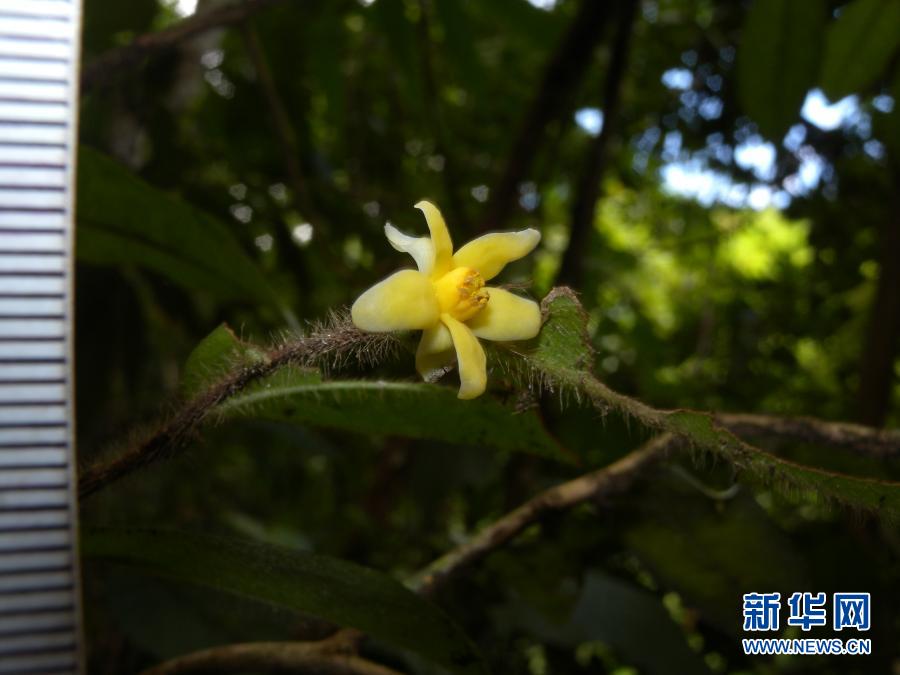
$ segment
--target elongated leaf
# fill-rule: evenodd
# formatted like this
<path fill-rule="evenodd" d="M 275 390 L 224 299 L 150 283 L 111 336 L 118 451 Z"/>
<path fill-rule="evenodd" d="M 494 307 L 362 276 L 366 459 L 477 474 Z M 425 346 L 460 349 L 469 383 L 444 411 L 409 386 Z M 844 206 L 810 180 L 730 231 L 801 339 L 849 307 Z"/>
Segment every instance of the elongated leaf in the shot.
<path fill-rule="evenodd" d="M 862 91 L 880 77 L 900 43 L 900 0 L 854 0 L 844 10 L 827 32 L 820 82 L 825 94 L 833 101 L 848 95 Z"/>
<path fill-rule="evenodd" d="M 738 90 L 742 106 L 757 124 L 762 134 L 773 139 L 780 139 L 797 117 L 806 93 L 815 83 L 821 48 L 821 39 L 827 15 L 827 4 L 821 0 L 755 0 L 745 20 L 738 58 Z"/>
<path fill-rule="evenodd" d="M 101 265 L 133 265 L 149 269 L 187 288 L 207 291 L 222 299 L 255 302 L 278 307 L 279 300 L 258 267 L 246 254 L 225 224 L 182 201 L 151 186 L 111 159 L 90 148 L 82 147 L 79 151 L 77 253 L 79 261 Z"/>
<path fill-rule="evenodd" d="M 538 416 L 532 412 L 519 413 L 487 396 L 475 401 L 459 401 L 453 388 L 419 383 L 352 381 L 323 381 L 317 370 L 286 366 L 221 404 L 219 411 L 227 416 L 251 416 L 375 435 L 393 435 L 451 443 L 481 446 L 512 452 L 521 451 L 569 462 L 574 461 L 545 430 Z M 182 378 L 182 393 L 189 398 L 217 382 L 226 372 L 264 362 L 267 357 L 263 349 L 242 341 L 226 326 L 221 325 L 201 342 L 188 358 Z"/>
<path fill-rule="evenodd" d="M 127 565 L 153 575 L 212 588 L 319 617 L 342 625 L 356 628 L 386 642 L 421 655 L 457 673 L 472 674 L 487 672 L 475 647 L 453 621 L 434 605 L 411 592 L 398 582 L 379 572 L 338 559 L 237 540 L 159 530 L 92 530 L 83 535 L 82 548 L 85 555 Z"/>
<path fill-rule="evenodd" d="M 277 373 L 224 403 L 219 409 L 226 415 L 244 415 L 332 428 L 373 435 L 391 435 L 484 447 L 513 452 L 526 452 L 568 462 L 572 461 L 543 427 L 539 418 L 532 412 L 516 413 L 510 408 L 487 396 L 471 401 L 460 401 L 456 396 L 456 390 L 449 387 L 420 383 L 364 381 L 320 381 L 308 372 L 288 368 Z"/>

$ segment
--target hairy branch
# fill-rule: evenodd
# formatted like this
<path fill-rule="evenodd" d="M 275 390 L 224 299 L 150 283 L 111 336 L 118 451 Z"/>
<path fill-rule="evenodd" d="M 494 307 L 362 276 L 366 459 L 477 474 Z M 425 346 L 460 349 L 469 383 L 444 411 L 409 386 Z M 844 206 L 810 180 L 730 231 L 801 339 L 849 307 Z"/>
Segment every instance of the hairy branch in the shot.
<path fill-rule="evenodd" d="M 163 30 L 138 36 L 130 44 L 107 51 L 85 65 L 82 70 L 81 81 L 81 89 L 83 93 L 95 88 L 112 84 L 121 72 L 135 67 L 148 57 L 175 47 L 184 41 L 207 31 L 220 28 L 241 22 L 260 10 L 281 0 L 245 0 L 233 2 L 207 11 L 202 11 Z"/>
<path fill-rule="evenodd" d="M 585 502 L 621 492 L 630 486 L 643 469 L 662 459 L 676 443 L 676 437 L 666 433 L 655 438 L 629 454 L 608 466 L 546 490 L 531 499 L 482 530 L 469 541 L 444 555 L 415 576 L 408 584 L 422 595 L 431 595 L 463 570 L 509 542 L 525 529 L 549 513 L 567 510 Z"/>
<path fill-rule="evenodd" d="M 627 66 L 627 58 L 637 10 L 637 0 L 627 0 L 621 7 L 622 13 L 614 41 L 610 63 L 605 80 L 602 103 L 603 109 L 603 123 L 601 131 L 589 146 L 583 171 L 580 177 L 573 202 L 569 240 L 562 258 L 559 277 L 561 281 L 580 288 L 584 273 L 584 262 L 595 217 L 597 203 L 600 195 L 601 183 L 608 161 L 610 140 L 615 135 L 621 104 L 621 94 Z"/>
<path fill-rule="evenodd" d="M 115 459 L 107 462 L 100 462 L 81 473 L 79 480 L 79 497 L 85 498 L 113 482 L 144 466 L 175 455 L 182 449 L 218 405 L 265 376 L 285 366 L 323 366 L 339 365 L 350 358 L 367 364 L 376 362 L 397 345 L 396 339 L 388 334 L 366 333 L 354 327 L 347 314 L 333 314 L 327 322 L 317 326 L 307 335 L 291 339 L 269 350 L 264 359 L 250 366 L 239 368 L 189 401 L 172 417 Z"/>
<path fill-rule="evenodd" d="M 846 448 L 858 453 L 878 458 L 900 458 L 900 430 L 888 430 L 847 423 L 826 421 L 808 417 L 782 417 L 769 415 L 734 413 L 716 413 L 713 418 L 720 424 L 739 436 L 766 438 L 785 438 L 806 442 Z"/>
<path fill-rule="evenodd" d="M 582 0 L 575 16 L 547 64 L 538 90 L 513 142 L 500 178 L 490 191 L 489 200 L 481 230 L 501 229 L 508 218 L 516 199 L 519 184 L 526 178 L 539 148 L 547 126 L 562 115 L 573 91 L 582 79 L 591 62 L 591 56 L 601 37 L 611 3 L 588 0 Z"/>

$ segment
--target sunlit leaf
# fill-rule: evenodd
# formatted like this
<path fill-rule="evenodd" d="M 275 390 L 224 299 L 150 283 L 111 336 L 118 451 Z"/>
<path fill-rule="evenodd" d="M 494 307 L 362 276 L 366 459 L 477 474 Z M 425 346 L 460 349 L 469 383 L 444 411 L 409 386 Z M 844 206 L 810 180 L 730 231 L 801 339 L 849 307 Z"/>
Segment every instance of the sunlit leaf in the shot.
<path fill-rule="evenodd" d="M 354 627 L 388 643 L 417 653 L 457 673 L 472 674 L 487 672 L 474 646 L 452 620 L 438 608 L 382 573 L 331 557 L 297 552 L 247 541 L 160 530 L 88 530 L 82 537 L 82 550 L 85 555 L 128 566 L 151 575 L 212 588 L 322 618 L 343 626 Z"/>

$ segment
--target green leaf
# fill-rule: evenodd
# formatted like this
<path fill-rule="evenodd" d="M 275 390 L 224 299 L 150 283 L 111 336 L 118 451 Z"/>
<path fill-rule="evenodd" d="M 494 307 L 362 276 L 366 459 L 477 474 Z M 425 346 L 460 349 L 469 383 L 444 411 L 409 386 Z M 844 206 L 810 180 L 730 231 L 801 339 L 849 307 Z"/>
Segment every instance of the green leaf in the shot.
<path fill-rule="evenodd" d="M 827 31 L 825 49 L 820 80 L 822 88 L 829 99 L 837 100 L 851 94 L 863 91 L 884 73 L 885 68 L 900 44 L 900 0 L 853 0 Z"/>
<path fill-rule="evenodd" d="M 487 673 L 486 668 L 475 647 L 455 623 L 437 607 L 382 573 L 331 557 L 297 552 L 247 541 L 159 530 L 101 530 L 87 530 L 82 539 L 83 555 L 122 564 L 156 576 L 212 588 L 322 618 L 340 625 L 356 628 L 385 642 L 414 652 L 457 673 L 466 674 Z"/>
<path fill-rule="evenodd" d="M 876 137 L 883 139 L 891 157 L 900 157 L 900 68 L 898 68 L 890 89 L 890 94 L 894 102 L 893 108 L 888 114 L 875 114 L 874 127 Z"/>
<path fill-rule="evenodd" d="M 823 33 L 827 15 L 827 4 L 821 0 L 755 0 L 748 13 L 743 29 L 738 57 L 738 91 L 742 107 L 757 124 L 762 134 L 773 139 L 780 139 L 797 117 L 806 93 L 814 84 L 818 67 Z"/>
<path fill-rule="evenodd" d="M 539 335 L 528 344 L 528 360 L 537 367 L 551 373 L 555 371 L 568 370 L 590 372 L 593 367 L 593 351 L 586 327 L 587 316 L 573 291 L 565 287 L 553 289 L 544 299 L 541 304 L 543 313 L 546 318 Z"/>
<path fill-rule="evenodd" d="M 417 28 L 409 16 L 405 0 L 379 0 L 370 7 L 368 11 L 378 29 L 382 32 L 393 57 L 393 60 L 409 110 L 423 118 L 425 117 L 425 93 Z"/>
<path fill-rule="evenodd" d="M 586 574 L 579 598 L 567 621 L 550 620 L 521 600 L 512 602 L 505 620 L 529 633 L 538 635 L 542 641 L 565 646 L 572 650 L 584 642 L 599 641 L 613 648 L 626 664 L 639 666 L 640 672 L 652 675 L 667 675 L 671 673 L 709 673 L 700 655 L 692 651 L 683 632 L 668 615 L 660 599 L 648 592 L 623 581 L 594 570 Z M 648 636 L 652 636 L 652 648 L 648 648 Z"/>
<path fill-rule="evenodd" d="M 199 343 L 190 354 L 185 364 L 180 386 L 182 397 L 189 399 L 198 394 L 237 368 L 248 367 L 266 362 L 268 358 L 264 350 L 249 343 L 242 342 L 234 333 L 227 324 L 223 323 Z"/>
<path fill-rule="evenodd" d="M 741 631 L 741 616 L 734 608 L 740 606 L 741 596 L 748 589 L 763 588 L 787 593 L 810 584 L 802 557 L 794 550 L 787 535 L 773 524 L 767 515 L 749 494 L 740 494 L 731 499 L 713 504 L 692 487 L 676 483 L 673 478 L 658 480 L 642 494 L 637 494 L 623 507 L 635 520 L 635 525 L 628 530 L 625 538 L 629 548 L 636 553 L 665 587 L 680 592 L 686 605 L 698 607 L 707 621 L 713 622 L 721 629 L 735 635 Z"/>
<path fill-rule="evenodd" d="M 259 268 L 248 256 L 225 224 L 175 197 L 156 189 L 110 158 L 85 146 L 79 150 L 77 252 L 79 262 L 112 266 L 133 265 L 151 270 L 186 288 L 207 291 L 224 300 L 252 302 L 281 307 L 280 301 Z"/>
<path fill-rule="evenodd" d="M 474 42 L 472 38 L 472 31 L 466 11 L 461 0 L 437 0 L 434 4 L 438 21 L 443 31 L 443 40 L 442 47 L 448 53 L 464 84 L 476 99 L 482 97 L 485 89 L 484 74 L 484 68 L 474 47 Z"/>
<path fill-rule="evenodd" d="M 287 367 L 222 404 L 219 409 L 224 414 L 243 415 L 296 423 L 340 429 L 370 435 L 391 435 L 490 448 L 512 452 L 526 452 L 572 463 L 572 459 L 545 430 L 538 416 L 531 411 L 519 413 L 487 396 L 471 401 L 459 401 L 453 388 L 429 384 L 375 381 L 318 381 L 307 372 Z"/>

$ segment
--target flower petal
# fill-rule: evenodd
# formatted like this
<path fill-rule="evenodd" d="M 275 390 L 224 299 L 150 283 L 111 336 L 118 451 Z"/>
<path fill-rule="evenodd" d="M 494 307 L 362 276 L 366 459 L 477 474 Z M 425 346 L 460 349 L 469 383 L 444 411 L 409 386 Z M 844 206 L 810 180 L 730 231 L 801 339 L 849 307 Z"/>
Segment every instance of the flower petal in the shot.
<path fill-rule="evenodd" d="M 433 266 L 434 258 L 434 249 L 430 237 L 413 237 L 402 232 L 390 224 L 386 224 L 384 229 L 388 241 L 395 250 L 410 254 L 416 262 L 418 269 L 422 274 L 429 275 Z"/>
<path fill-rule="evenodd" d="M 483 348 L 468 326 L 457 320 L 448 314 L 443 314 L 440 319 L 447 327 L 451 335 L 456 352 L 460 379 L 459 399 L 473 399 L 485 392 L 487 379 L 486 368 L 486 357 Z"/>
<path fill-rule="evenodd" d="M 440 322 L 435 326 L 424 330 L 416 352 L 416 368 L 425 381 L 434 381 L 444 373 L 445 369 L 453 363 L 455 359 L 454 347 L 451 335 L 447 327 Z"/>
<path fill-rule="evenodd" d="M 443 217 L 435 205 L 424 200 L 417 203 L 414 207 L 421 210 L 425 216 L 430 231 L 432 244 L 434 249 L 434 260 L 432 268 L 432 277 L 441 276 L 450 269 L 453 255 L 453 245 Z"/>
<path fill-rule="evenodd" d="M 506 264 L 523 257 L 529 253 L 537 246 L 541 237 L 540 232 L 534 229 L 528 229 L 517 232 L 504 232 L 487 234 L 473 240 L 459 249 L 453 257 L 453 262 L 456 266 L 469 267 L 480 273 L 485 280 L 489 280 L 499 274 Z"/>
<path fill-rule="evenodd" d="M 494 341 L 509 341 L 530 339 L 537 335 L 542 325 L 541 310 L 535 301 L 519 296 L 500 288 L 488 287 L 489 300 L 482 310 L 467 322 L 473 333 L 478 337 Z"/>
<path fill-rule="evenodd" d="M 415 270 L 400 270 L 364 292 L 354 303 L 351 309 L 352 322 L 360 329 L 372 332 L 384 332 L 396 330 L 424 329 L 435 325 L 439 319 L 439 310 L 433 287 L 428 277 Z"/>

